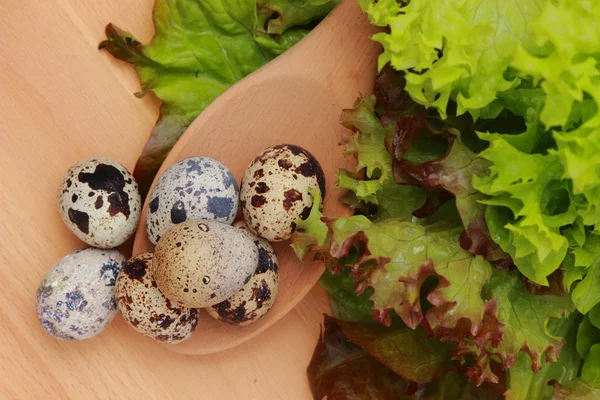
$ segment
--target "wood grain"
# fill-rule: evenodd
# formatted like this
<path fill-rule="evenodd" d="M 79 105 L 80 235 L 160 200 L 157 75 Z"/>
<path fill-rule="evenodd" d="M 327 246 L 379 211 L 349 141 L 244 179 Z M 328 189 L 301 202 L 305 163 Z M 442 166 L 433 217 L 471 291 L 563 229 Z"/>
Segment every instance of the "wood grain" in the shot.
<path fill-rule="evenodd" d="M 79 159 L 91 156 L 111 157 L 132 168 L 157 117 L 157 101 L 149 96 L 140 101 L 132 95 L 140 86 L 132 69 L 97 50 L 106 23 L 112 22 L 128 29 L 145 43 L 152 35 L 151 0 L 98 0 L 94 2 L 71 0 L 5 0 L 0 2 L 0 160 L 2 167 L 0 185 L 0 398 L 5 399 L 127 399 L 176 399 L 191 398 L 214 399 L 310 399 L 305 371 L 317 339 L 321 315 L 327 308 L 325 295 L 318 287 L 274 327 L 235 349 L 214 355 L 191 357 L 170 352 L 134 332 L 119 318 L 96 338 L 79 343 L 60 342 L 45 334 L 36 318 L 34 309 L 35 291 L 41 278 L 58 259 L 83 245 L 62 225 L 57 208 L 57 188 L 63 173 Z"/>
<path fill-rule="evenodd" d="M 266 148 L 277 144 L 288 143 L 302 146 L 318 159 L 326 177 L 326 194 L 323 213 L 327 216 L 338 216 L 351 213 L 349 209 L 337 200 L 342 192 L 336 189 L 335 171 L 342 167 L 352 169 L 353 158 L 345 158 L 339 144 L 344 129 L 340 124 L 341 109 L 352 107 L 360 93 L 371 93 L 375 75 L 375 61 L 380 50 L 379 45 L 370 39 L 376 30 L 362 13 L 355 0 L 345 0 L 302 41 L 284 54 L 230 88 L 210 105 L 190 126 L 176 144 L 159 171 L 155 183 L 163 172 L 174 163 L 191 156 L 206 156 L 224 162 L 239 182 L 250 162 Z M 273 244 L 279 260 L 280 274 L 280 289 L 274 306 L 260 321 L 243 327 L 227 324 L 207 318 L 204 329 L 196 331 L 192 338 L 176 345 L 166 345 L 169 350 L 187 354 L 209 354 L 235 347 L 260 334 L 284 316 L 297 305 L 317 282 L 323 270 L 322 262 L 309 260 L 299 261 L 287 241 Z M 134 247 L 134 254 L 154 250 L 146 234 L 145 224 L 148 196 L 139 224 Z"/>

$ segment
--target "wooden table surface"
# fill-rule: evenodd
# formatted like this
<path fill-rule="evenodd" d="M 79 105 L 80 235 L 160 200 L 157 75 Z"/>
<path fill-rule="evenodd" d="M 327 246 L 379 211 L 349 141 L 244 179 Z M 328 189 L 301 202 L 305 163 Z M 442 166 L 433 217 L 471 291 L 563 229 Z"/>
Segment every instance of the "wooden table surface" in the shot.
<path fill-rule="evenodd" d="M 85 157 L 104 156 L 115 159 L 132 169 L 158 114 L 158 102 L 150 96 L 141 100 L 132 96 L 139 88 L 137 77 L 130 67 L 97 50 L 106 23 L 112 22 L 132 32 L 144 43 L 151 38 L 153 29 L 151 21 L 152 0 L 103 0 L 91 1 L 69 0 L 0 0 L 0 399 L 102 399 L 310 399 L 305 371 L 318 337 L 321 314 L 327 309 L 325 292 L 316 287 L 300 305 L 265 333 L 242 346 L 215 355 L 192 357 L 176 354 L 136 333 L 119 317 L 97 337 L 80 343 L 61 342 L 45 334 L 36 317 L 34 306 L 37 285 L 48 269 L 67 253 L 83 246 L 61 222 L 57 206 L 57 189 L 63 174 L 70 165 Z"/>

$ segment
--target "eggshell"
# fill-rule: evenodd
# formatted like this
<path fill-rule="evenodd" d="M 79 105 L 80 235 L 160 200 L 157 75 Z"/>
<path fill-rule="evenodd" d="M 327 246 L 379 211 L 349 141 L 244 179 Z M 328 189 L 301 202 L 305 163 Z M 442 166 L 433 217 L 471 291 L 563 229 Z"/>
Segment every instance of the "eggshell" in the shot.
<path fill-rule="evenodd" d="M 241 289 L 250 279 L 258 264 L 258 253 L 256 245 L 248 236 L 233 226 L 213 221 L 201 220 L 203 221 L 187 221 L 171 228 L 161 239 L 156 246 L 153 263 L 154 275 L 158 287 L 167 298 L 183 306 L 193 308 L 204 308 L 223 301 Z"/>
<path fill-rule="evenodd" d="M 279 289 L 279 270 L 277 257 L 273 248 L 269 242 L 264 239 L 257 237 L 248 230 L 243 221 L 237 221 L 234 226 L 246 232 L 254 242 L 259 252 L 259 259 L 258 266 L 249 282 L 238 292 L 226 300 L 206 309 L 209 314 L 215 319 L 242 326 L 250 324 L 257 321 L 261 318 L 270 310 L 274 303 Z"/>
<path fill-rule="evenodd" d="M 84 159 L 72 167 L 66 173 L 60 186 L 59 195 L 59 207 L 62 219 L 69 229 L 81 240 L 90 245 L 101 248 L 112 248 L 121 244 L 133 235 L 138 224 L 141 208 L 141 199 L 136 181 L 126 168 L 113 160 L 103 158 Z"/>
<path fill-rule="evenodd" d="M 143 253 L 135 256 L 125 263 L 118 276 L 115 288 L 115 294 L 119 310 L 126 321 L 138 332 L 153 339 L 170 344 L 175 344 L 183 341 L 191 337 L 198 323 L 198 309 L 186 308 L 173 303 L 160 292 L 152 275 L 152 253 Z"/>
<path fill-rule="evenodd" d="M 146 221 L 146 227 L 149 239 L 155 245 L 162 235 L 173 226 L 188 220 L 206 219 L 231 224 L 237 214 L 239 199 L 239 191 L 237 182 L 229 170 L 222 163 L 207 157 L 191 157 L 178 162 L 169 167 L 159 179 L 151 194 Z"/>
<path fill-rule="evenodd" d="M 267 149 L 260 155 L 254 159 L 244 174 L 240 191 L 240 199 L 245 223 L 253 233 L 270 241 L 281 241 L 289 239 L 294 231 L 295 225 L 294 221 L 299 217 L 303 219 L 308 217 L 313 201 L 308 191 L 311 188 L 319 189 L 323 197 L 325 194 L 325 178 L 319 162 L 307 151 L 295 145 L 286 144 L 272 147 Z"/>
<path fill-rule="evenodd" d="M 113 290 L 117 277 L 125 258 L 117 250 L 105 250 L 93 248 L 84 248 L 76 251 L 62 258 L 47 274 L 41 282 L 37 291 L 36 302 L 37 315 L 44 329 L 53 336 L 59 339 L 70 341 L 84 340 L 95 336 L 109 324 L 117 313 L 117 308 Z"/>

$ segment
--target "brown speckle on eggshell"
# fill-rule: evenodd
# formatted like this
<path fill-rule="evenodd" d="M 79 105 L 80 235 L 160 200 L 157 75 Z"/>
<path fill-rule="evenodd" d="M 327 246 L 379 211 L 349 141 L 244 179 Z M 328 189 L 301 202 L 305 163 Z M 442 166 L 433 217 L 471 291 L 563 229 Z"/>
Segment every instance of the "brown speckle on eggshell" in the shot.
<path fill-rule="evenodd" d="M 244 233 L 230 225 L 208 220 L 185 221 L 173 227 L 160 239 L 155 250 L 153 265 L 155 280 L 162 293 L 172 301 L 184 306 L 194 308 L 204 308 L 220 302 L 231 296 L 243 287 L 246 281 L 254 272 L 258 263 L 258 251 L 253 241 Z"/>
<path fill-rule="evenodd" d="M 324 174 L 320 165 L 316 158 L 306 150 L 296 145 L 286 144 L 268 148 L 260 155 L 254 159 L 244 174 L 240 191 L 240 201 L 246 225 L 255 234 L 270 241 L 282 241 L 290 238 L 295 228 L 294 221 L 298 218 L 306 218 L 312 206 L 312 198 L 307 190 L 314 188 L 319 189 L 323 198 L 325 194 L 325 181 Z"/>
<path fill-rule="evenodd" d="M 146 336 L 159 341 L 171 344 L 179 343 L 191 337 L 198 323 L 198 310 L 180 306 L 171 301 L 162 294 L 158 288 L 152 273 L 152 263 L 153 255 L 149 253 L 143 253 L 135 256 L 125 263 L 116 281 L 115 292 L 118 307 L 125 320 L 137 331 Z"/>
<path fill-rule="evenodd" d="M 242 289 L 229 298 L 206 309 L 209 314 L 215 319 L 242 326 L 250 324 L 259 320 L 272 308 L 278 293 L 279 283 L 279 270 L 277 257 L 273 248 L 267 240 L 258 237 L 248 230 L 243 221 L 237 221 L 234 226 L 245 232 L 254 242 L 259 252 L 259 260 L 257 268 Z"/>

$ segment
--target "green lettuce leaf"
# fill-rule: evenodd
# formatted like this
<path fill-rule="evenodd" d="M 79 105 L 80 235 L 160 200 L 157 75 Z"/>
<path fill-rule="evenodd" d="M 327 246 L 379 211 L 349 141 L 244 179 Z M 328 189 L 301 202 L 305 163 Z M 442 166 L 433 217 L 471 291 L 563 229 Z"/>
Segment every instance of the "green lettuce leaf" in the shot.
<path fill-rule="evenodd" d="M 536 374 L 532 371 L 529 356 L 525 353 L 520 353 L 516 364 L 508 371 L 509 381 L 509 389 L 506 394 L 506 400 L 528 400 L 533 399 L 542 400 L 551 399 L 554 392 L 553 388 L 548 384 L 552 381 L 559 383 L 567 383 L 577 378 L 582 360 L 575 347 L 577 331 L 582 317 L 578 314 L 574 314 L 569 319 L 551 320 L 548 325 L 549 330 L 554 335 L 566 337 L 566 342 L 557 361 L 549 364 L 544 358 L 541 362 L 541 368 Z"/>
<path fill-rule="evenodd" d="M 582 369 L 581 373 L 581 377 L 582 381 L 591 386 L 600 389 L 600 343 L 594 345 L 590 348 L 589 352 L 586 357 Z"/>
<path fill-rule="evenodd" d="M 550 1 L 542 1 L 541 13 L 532 21 L 529 34 L 533 36 L 535 46 L 517 46 L 510 65 L 523 73 L 542 81 L 541 85 L 548 97 L 541 112 L 541 120 L 547 126 L 565 126 L 569 120 L 574 103 L 583 101 L 586 95 L 591 97 L 596 103 L 600 105 L 600 72 L 597 58 L 600 53 L 600 27 L 597 22 L 600 17 L 600 4 L 583 0 L 568 0 Z M 597 114 L 586 123 L 592 126 L 600 126 L 600 114 Z"/>
<path fill-rule="evenodd" d="M 600 329 L 600 305 L 595 305 L 590 311 L 587 316 L 588 316 L 591 323 L 596 327 Z"/>
<path fill-rule="evenodd" d="M 579 356 L 585 359 L 589 353 L 592 346 L 600 342 L 600 329 L 593 325 L 590 320 L 589 315 L 586 315 L 580 324 L 577 331 L 576 344 L 576 348 Z"/>
<path fill-rule="evenodd" d="M 575 304 L 580 312 L 586 314 L 600 303 L 600 236 L 593 232 L 589 232 L 584 238 L 577 243 L 573 243 L 570 255 L 565 265 L 567 272 L 565 279 L 565 283 L 572 291 L 572 297 Z"/>
<path fill-rule="evenodd" d="M 327 226 L 322 220 L 323 216 L 322 211 L 322 200 L 321 191 L 316 188 L 312 188 L 308 190 L 314 202 L 309 215 L 304 221 L 300 217 L 295 220 L 296 227 L 291 239 L 292 243 L 291 246 L 300 260 L 303 260 L 308 253 L 314 249 L 324 245 L 327 238 L 328 230 Z"/>
<path fill-rule="evenodd" d="M 379 26 L 390 26 L 390 31 L 377 34 L 373 38 L 382 44 L 384 50 L 379 59 L 380 68 L 389 62 L 395 69 L 406 71 L 406 89 L 414 100 L 429 107 L 435 107 L 443 118 L 447 115 L 448 100 L 455 100 L 458 106 L 457 115 L 468 112 L 477 118 L 482 108 L 493 102 L 498 93 L 519 85 L 519 79 L 506 77 L 504 73 L 511 63 L 515 51 L 522 45 L 528 48 L 534 44 L 530 26 L 540 11 L 541 0 L 509 1 L 499 2 L 495 0 L 412 0 L 406 3 L 393 0 L 361 1 L 372 23 Z"/>
<path fill-rule="evenodd" d="M 555 153 L 560 159 L 565 171 L 563 176 L 571 182 L 575 206 L 584 226 L 596 226 L 600 221 L 600 159 L 599 155 L 600 147 L 600 127 L 591 128 L 584 125 L 576 129 L 568 132 L 554 132 L 554 136 L 558 149 Z"/>
<path fill-rule="evenodd" d="M 178 138 L 192 121 L 217 97 L 233 84 L 257 69 L 294 44 L 306 34 L 308 30 L 288 29 L 293 26 L 302 25 L 322 17 L 335 6 L 336 0 L 316 1 L 300 6 L 296 0 L 258 1 L 261 19 L 257 17 L 257 2 L 250 0 L 215 0 L 210 2 L 194 0 L 156 0 L 154 8 L 153 18 L 156 30 L 155 35 L 149 44 L 143 46 L 129 34 L 110 24 L 106 28 L 107 39 L 98 47 L 106 50 L 115 57 L 133 64 L 140 78 L 141 92 L 136 95 L 141 97 L 151 90 L 163 102 L 160 116 L 136 166 L 134 174 L 142 192 L 146 192 L 162 162 Z"/>
<path fill-rule="evenodd" d="M 385 146 L 386 141 L 391 139 L 395 133 L 393 127 L 384 127 L 374 111 L 375 97 L 360 98 L 351 109 L 344 110 L 341 117 L 341 122 L 347 128 L 353 131 L 353 134 L 345 136 L 343 140 L 345 147 L 344 155 L 356 157 L 357 163 L 356 171 L 364 171 L 364 179 L 357 177 L 352 172 L 342 169 L 337 174 L 339 187 L 353 191 L 358 199 L 362 201 L 377 204 L 376 193 L 382 189 L 384 183 L 393 181 L 392 168 L 392 158 Z"/>
<path fill-rule="evenodd" d="M 574 222 L 577 216 L 568 191 L 568 183 L 562 180 L 563 168 L 556 155 L 527 154 L 516 149 L 499 135 L 481 135 L 490 142 L 490 147 L 479 154 L 492 162 L 489 175 L 473 176 L 473 184 L 476 189 L 492 198 L 481 201 L 494 207 L 488 208 L 486 217 L 492 236 L 501 247 L 510 254 L 520 271 L 533 282 L 544 285 L 548 284 L 547 277 L 560 266 L 567 253 L 568 241 L 561 233 L 559 228 Z"/>
<path fill-rule="evenodd" d="M 398 185 L 394 182 L 392 167 L 392 157 L 386 148 L 386 143 L 392 139 L 395 133 L 394 127 L 389 125 L 383 126 L 375 111 L 375 96 L 359 99 L 352 109 L 344 110 L 341 118 L 342 124 L 354 133 L 344 138 L 345 156 L 354 156 L 357 160 L 357 173 L 342 169 L 337 172 L 338 187 L 352 191 L 358 200 L 367 203 L 378 205 L 378 218 L 405 218 L 410 217 L 412 212 L 422 206 L 425 200 L 425 192 L 419 188 Z M 362 171 L 363 178 L 358 175 Z"/>
<path fill-rule="evenodd" d="M 364 293 L 359 296 L 354 292 L 354 280 L 350 275 L 350 269 L 343 269 L 340 273 L 334 274 L 328 271 L 324 272 L 318 283 L 329 293 L 329 302 L 332 315 L 337 319 L 343 321 L 373 323 L 373 311 L 372 313 L 373 304 L 369 299 L 372 294 L 372 289 L 367 289 Z"/>
<path fill-rule="evenodd" d="M 282 35 L 291 28 L 308 25 L 312 23 L 317 18 L 324 18 L 338 1 L 324 0 L 256 0 L 258 22 L 257 23 L 258 31 L 265 34 L 272 35 Z"/>

